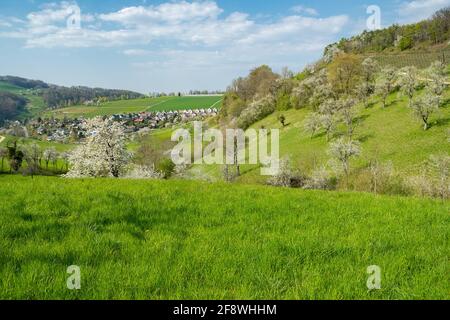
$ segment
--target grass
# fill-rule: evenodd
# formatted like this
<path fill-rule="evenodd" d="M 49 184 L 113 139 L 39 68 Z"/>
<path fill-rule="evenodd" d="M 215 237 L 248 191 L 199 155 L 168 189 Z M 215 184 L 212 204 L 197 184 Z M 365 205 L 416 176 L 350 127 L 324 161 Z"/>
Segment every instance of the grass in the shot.
<path fill-rule="evenodd" d="M 41 140 L 29 138 L 25 138 L 9 136 L 6 136 L 4 140 L 0 143 L 0 147 L 6 147 L 7 144 L 12 142 L 17 141 L 17 145 L 20 147 L 23 146 L 27 146 L 31 145 L 35 143 L 36 144 L 43 150 L 53 147 L 59 152 L 65 152 L 69 151 L 75 147 L 75 144 L 65 144 L 63 143 L 43 141 Z"/>
<path fill-rule="evenodd" d="M 14 93 L 18 93 L 24 90 L 26 90 L 25 89 L 18 86 L 13 85 L 9 83 L 2 81 L 0 81 L 0 91 L 6 91 Z"/>
<path fill-rule="evenodd" d="M 412 110 L 407 106 L 407 100 L 395 93 L 388 97 L 388 107 L 383 109 L 377 97 L 373 97 L 373 105 L 369 108 L 359 107 L 360 114 L 358 119 L 354 138 L 360 142 L 362 147 L 362 156 L 352 162 L 353 173 L 351 178 L 354 182 L 359 179 L 359 175 L 368 165 L 370 160 L 376 158 L 383 163 L 391 162 L 398 173 L 405 175 L 416 175 L 422 164 L 432 154 L 450 153 L 450 145 L 447 141 L 447 133 L 450 121 L 450 103 L 446 103 L 431 119 L 432 127 L 427 131 L 423 131 L 421 122 L 413 116 Z M 328 152 L 329 145 L 323 132 L 317 134 L 313 137 L 304 131 L 304 120 L 312 111 L 308 108 L 297 110 L 292 110 L 277 112 L 254 124 L 251 128 L 258 129 L 263 128 L 280 130 L 280 150 L 281 156 L 289 156 L 294 167 L 300 169 L 303 173 L 310 174 L 313 169 L 327 164 L 330 159 Z M 239 181 L 245 183 L 264 183 L 266 179 L 260 176 L 260 170 L 257 166 L 243 165 L 243 174 Z M 204 166 L 195 168 L 208 176 L 213 180 L 222 179 L 221 168 L 217 166 Z M 345 128 L 340 126 L 331 141 L 334 141 L 345 133 Z M 280 114 L 285 115 L 287 126 L 283 127 L 278 120 Z M 447 99 L 449 98 L 450 92 L 447 92 Z"/>
<path fill-rule="evenodd" d="M 179 97 L 170 99 L 159 105 L 149 109 L 152 110 L 165 111 L 189 109 L 205 109 L 213 107 L 213 106 L 219 109 L 221 105 L 222 100 L 222 96 L 191 96 L 187 97 Z"/>
<path fill-rule="evenodd" d="M 0 298 L 5 299 L 395 299 L 447 299 L 449 290 L 448 273 L 450 203 L 410 198 L 373 196 L 368 194 L 319 192 L 279 189 L 257 186 L 244 186 L 177 181 L 85 180 L 65 180 L 57 178 L 26 178 L 15 176 L 0 176 Z M 366 267 L 375 264 L 382 268 L 382 290 L 368 293 Z M 81 290 L 75 292 L 66 289 L 66 268 L 77 264 L 81 269 Z"/>
<path fill-rule="evenodd" d="M 98 107 L 90 106 L 77 106 L 59 109 L 50 112 L 46 112 L 44 116 L 67 117 L 71 118 L 84 116 L 85 117 L 91 117 L 107 115 L 135 113 L 147 111 L 172 111 L 186 109 L 195 109 L 208 108 L 214 105 L 219 109 L 222 97 L 218 96 L 201 96 L 197 97 L 170 97 L 148 98 L 114 101 L 108 102 Z"/>

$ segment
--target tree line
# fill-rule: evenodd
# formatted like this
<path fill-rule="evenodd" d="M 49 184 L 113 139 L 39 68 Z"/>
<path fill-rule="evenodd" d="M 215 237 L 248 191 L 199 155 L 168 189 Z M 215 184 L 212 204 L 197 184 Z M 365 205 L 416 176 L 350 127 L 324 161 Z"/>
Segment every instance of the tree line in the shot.
<path fill-rule="evenodd" d="M 27 102 L 26 98 L 9 92 L 0 92 L 0 125 L 6 120 L 15 118 L 25 111 L 25 109 Z"/>
<path fill-rule="evenodd" d="M 69 152 L 59 152 L 53 147 L 45 149 L 41 148 L 38 144 L 34 143 L 27 145 L 19 145 L 17 141 L 12 142 L 9 142 L 5 148 L 0 148 L 0 172 L 17 173 L 21 172 L 25 175 L 35 176 L 36 175 L 52 175 L 59 174 L 69 171 Z"/>
<path fill-rule="evenodd" d="M 359 54 L 377 52 L 388 50 L 398 50 L 403 51 L 408 49 L 424 47 L 425 48 L 430 45 L 435 45 L 447 42 L 450 38 L 450 7 L 446 7 L 436 12 L 431 18 L 417 23 L 399 26 L 401 25 L 396 24 L 388 28 L 372 31 L 365 31 L 361 34 L 348 39 L 346 38 L 342 39 L 338 42 L 330 45 L 325 49 L 325 56 L 331 51 L 337 48 L 347 53 L 352 53 Z"/>
<path fill-rule="evenodd" d="M 47 106 L 51 108 L 59 108 L 82 104 L 86 102 L 95 102 L 93 103 L 118 100 L 135 99 L 145 97 L 142 94 L 127 90 L 105 89 L 100 88 L 76 87 L 68 87 L 52 86 L 49 88 L 42 91 L 42 96 Z"/>

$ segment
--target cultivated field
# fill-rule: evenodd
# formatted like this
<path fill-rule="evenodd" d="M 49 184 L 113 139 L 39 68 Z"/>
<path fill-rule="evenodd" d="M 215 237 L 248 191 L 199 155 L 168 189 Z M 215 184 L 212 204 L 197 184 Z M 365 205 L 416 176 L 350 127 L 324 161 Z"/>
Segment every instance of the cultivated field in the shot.
<path fill-rule="evenodd" d="M 149 98 L 126 100 L 113 101 L 105 103 L 100 106 L 80 106 L 58 109 L 51 112 L 47 112 L 45 116 L 65 117 L 78 117 L 82 116 L 87 117 L 91 117 L 107 115 L 134 113 L 148 111 L 171 111 L 187 109 L 198 109 L 215 107 L 216 109 L 221 107 L 222 96 L 197 96 L 195 97 L 167 97 Z"/>
<path fill-rule="evenodd" d="M 0 176 L 0 298 L 7 299 L 256 299 L 447 299 L 450 286 L 446 278 L 448 273 L 450 202 L 350 193 L 333 193 L 279 189 L 257 186 L 244 186 L 175 181 L 88 180 L 65 180 L 58 178 Z M 368 293 L 366 268 L 371 265 L 379 265 L 382 271 L 382 290 Z M 67 268 L 70 264 L 81 267 L 81 290 L 71 291 L 66 288 Z"/>

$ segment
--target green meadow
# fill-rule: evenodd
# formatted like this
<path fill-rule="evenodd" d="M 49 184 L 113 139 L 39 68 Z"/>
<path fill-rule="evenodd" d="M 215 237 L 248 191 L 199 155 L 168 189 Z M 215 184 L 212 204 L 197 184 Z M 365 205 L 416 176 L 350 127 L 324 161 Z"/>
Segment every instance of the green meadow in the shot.
<path fill-rule="evenodd" d="M 448 274 L 450 203 L 441 201 L 351 193 L 334 193 L 280 189 L 261 186 L 243 186 L 183 181 L 85 180 L 67 180 L 56 178 L 7 176 L 0 176 L 0 299 L 448 299 L 449 287 Z M 378 265 L 382 272 L 381 290 L 369 292 L 366 286 L 369 265 Z M 71 291 L 66 288 L 67 268 L 72 264 L 81 268 L 81 290 Z"/>

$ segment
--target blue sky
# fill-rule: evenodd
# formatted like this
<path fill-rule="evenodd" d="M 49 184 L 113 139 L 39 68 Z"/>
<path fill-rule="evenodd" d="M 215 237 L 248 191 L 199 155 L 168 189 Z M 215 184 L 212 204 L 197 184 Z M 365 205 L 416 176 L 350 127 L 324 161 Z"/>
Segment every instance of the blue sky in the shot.
<path fill-rule="evenodd" d="M 398 23 L 414 22 L 429 17 L 433 12 L 450 4 L 450 0 L 343 0 L 339 1 L 325 0 L 266 0 L 199 0 L 195 1 L 109 0 L 95 1 L 87 0 L 52 2 L 37 0 L 1 0 L 0 5 L 0 75 L 8 74 L 43 80 L 60 85 L 81 85 L 129 89 L 145 93 L 156 91 L 186 91 L 192 89 L 225 89 L 232 79 L 246 74 L 252 68 L 262 64 L 268 64 L 277 72 L 285 65 L 297 72 L 321 56 L 324 46 L 341 38 L 358 33 L 367 28 L 367 8 L 371 5 L 380 6 L 382 26 Z"/>

